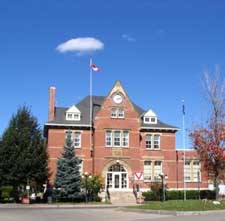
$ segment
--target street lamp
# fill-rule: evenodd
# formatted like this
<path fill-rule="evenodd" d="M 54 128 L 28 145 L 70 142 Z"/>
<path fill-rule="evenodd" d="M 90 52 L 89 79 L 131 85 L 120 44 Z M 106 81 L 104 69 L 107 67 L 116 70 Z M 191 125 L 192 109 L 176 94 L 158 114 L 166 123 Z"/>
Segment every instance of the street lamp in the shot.
<path fill-rule="evenodd" d="M 162 182 L 162 201 L 164 202 L 166 198 L 165 189 L 165 179 L 168 179 L 168 177 L 165 173 L 165 176 L 164 173 L 160 173 L 159 176 L 161 178 Z"/>
<path fill-rule="evenodd" d="M 92 177 L 91 176 L 91 174 L 90 176 L 88 172 L 85 172 L 82 176 L 83 179 L 84 177 L 85 181 L 85 202 L 88 203 L 87 190 L 87 179 Z"/>

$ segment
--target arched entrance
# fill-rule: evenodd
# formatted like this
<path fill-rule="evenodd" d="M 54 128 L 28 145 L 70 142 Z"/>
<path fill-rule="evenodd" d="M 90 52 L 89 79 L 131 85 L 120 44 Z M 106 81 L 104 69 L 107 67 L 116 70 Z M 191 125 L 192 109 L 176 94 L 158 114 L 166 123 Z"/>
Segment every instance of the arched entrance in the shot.
<path fill-rule="evenodd" d="M 119 163 L 117 163 L 112 165 L 108 168 L 108 169 L 106 173 L 106 187 L 111 190 L 124 190 L 128 188 L 128 173 L 124 166 Z"/>

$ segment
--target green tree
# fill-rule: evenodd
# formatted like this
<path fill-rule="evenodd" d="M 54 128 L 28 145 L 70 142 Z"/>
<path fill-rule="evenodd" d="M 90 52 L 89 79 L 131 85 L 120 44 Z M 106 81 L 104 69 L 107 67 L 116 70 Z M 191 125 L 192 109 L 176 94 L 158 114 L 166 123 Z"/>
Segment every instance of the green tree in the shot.
<path fill-rule="evenodd" d="M 94 176 L 85 177 L 85 176 L 83 177 L 82 182 L 82 187 L 87 190 L 87 195 L 88 201 L 101 201 L 101 199 L 98 195 L 99 192 L 100 194 L 100 191 L 103 185 L 103 179 L 102 177 L 98 175 L 94 175 Z"/>
<path fill-rule="evenodd" d="M 0 185 L 12 185 L 17 189 L 18 187 L 33 183 L 35 187 L 42 187 L 43 184 L 46 183 L 48 176 L 48 157 L 44 140 L 42 134 L 42 130 L 41 130 L 36 118 L 32 115 L 30 110 L 27 106 L 23 106 L 17 110 L 16 114 L 11 117 L 8 128 L 4 131 L 0 145 Z"/>
<path fill-rule="evenodd" d="M 81 186 L 80 165 L 82 161 L 77 157 L 75 155 L 74 147 L 72 143 L 71 137 L 71 133 L 70 130 L 67 134 L 66 143 L 64 147 L 64 153 L 63 151 L 62 156 L 57 162 L 57 171 L 54 184 L 55 191 L 54 192 L 54 196 L 57 200 L 66 202 L 76 201 L 80 201 L 82 197 L 81 188 Z"/>

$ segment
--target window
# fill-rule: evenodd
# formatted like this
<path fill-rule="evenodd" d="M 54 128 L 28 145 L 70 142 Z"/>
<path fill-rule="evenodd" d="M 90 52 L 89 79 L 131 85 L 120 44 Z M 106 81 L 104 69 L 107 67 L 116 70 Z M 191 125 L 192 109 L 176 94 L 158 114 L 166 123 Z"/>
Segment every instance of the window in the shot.
<path fill-rule="evenodd" d="M 122 108 L 112 108 L 111 111 L 111 118 L 124 118 L 124 109 Z"/>
<path fill-rule="evenodd" d="M 69 113 L 68 112 L 67 117 L 68 119 L 72 119 L 73 117 L 73 115 Z"/>
<path fill-rule="evenodd" d="M 200 163 L 198 160 L 188 160 L 185 162 L 184 171 L 184 180 L 187 182 L 200 182 L 201 180 Z"/>
<path fill-rule="evenodd" d="M 148 117 L 144 117 L 144 123 L 149 123 L 150 122 L 150 118 Z"/>
<path fill-rule="evenodd" d="M 74 120 L 79 120 L 80 118 L 80 114 L 76 113 L 74 115 Z"/>
<path fill-rule="evenodd" d="M 114 131 L 114 146 L 121 146 L 121 136 L 120 138 L 121 132 L 119 131 Z"/>
<path fill-rule="evenodd" d="M 106 131 L 106 146 L 110 147 L 111 145 L 112 147 L 112 131 Z"/>
<path fill-rule="evenodd" d="M 106 147 L 129 147 L 129 131 L 123 130 L 125 131 L 117 130 L 114 131 L 108 130 L 105 133 L 105 143 Z"/>
<path fill-rule="evenodd" d="M 124 118 L 124 110 L 121 108 L 119 108 L 118 111 L 118 118 Z"/>
<path fill-rule="evenodd" d="M 144 181 L 160 181 L 159 173 L 160 175 L 162 172 L 162 161 L 144 161 Z"/>
<path fill-rule="evenodd" d="M 111 113 L 111 118 L 117 118 L 117 109 L 116 108 L 112 108 Z"/>
<path fill-rule="evenodd" d="M 151 180 L 152 170 L 152 162 L 150 161 L 144 161 L 144 180 L 146 181 L 150 181 Z"/>
<path fill-rule="evenodd" d="M 69 120 L 80 121 L 80 113 L 66 113 L 66 120 Z"/>
<path fill-rule="evenodd" d="M 81 176 L 83 173 L 83 160 L 82 160 L 79 166 L 79 171 Z"/>
<path fill-rule="evenodd" d="M 127 131 L 123 131 L 122 136 L 122 146 L 127 147 L 129 146 L 129 132 Z"/>
<path fill-rule="evenodd" d="M 74 132 L 69 130 L 65 132 L 65 141 L 70 133 L 71 137 L 71 139 L 73 143 L 75 149 L 76 148 L 80 148 L 81 146 L 81 132 L 79 131 Z"/>
<path fill-rule="evenodd" d="M 184 180 L 187 181 L 191 181 L 191 161 L 186 161 L 184 167 Z"/>
<path fill-rule="evenodd" d="M 146 134 L 145 143 L 146 149 L 160 149 L 160 135 L 158 134 Z"/>
<path fill-rule="evenodd" d="M 160 180 L 159 174 L 163 173 L 162 172 L 162 162 L 160 161 L 155 161 L 154 164 L 154 180 L 156 181 Z"/>
<path fill-rule="evenodd" d="M 74 148 L 78 148 L 81 147 L 81 133 L 79 132 L 75 132 L 74 135 Z"/>
<path fill-rule="evenodd" d="M 161 136 L 157 135 L 152 136 L 154 137 L 154 149 L 159 149 L 160 143 L 160 137 Z"/>
<path fill-rule="evenodd" d="M 200 174 L 200 162 L 198 161 L 193 161 L 193 169 L 192 167 L 193 173 L 192 171 L 193 176 L 193 180 L 194 182 L 198 182 L 202 179 L 199 178 L 201 177 Z"/>
<path fill-rule="evenodd" d="M 151 117 L 151 119 L 150 117 L 151 123 L 156 123 L 156 118 L 155 117 Z"/>
<path fill-rule="evenodd" d="M 152 141 L 152 135 L 151 134 L 147 134 L 146 137 L 146 147 L 147 149 L 151 149 L 152 148 L 152 144 L 151 139 Z"/>

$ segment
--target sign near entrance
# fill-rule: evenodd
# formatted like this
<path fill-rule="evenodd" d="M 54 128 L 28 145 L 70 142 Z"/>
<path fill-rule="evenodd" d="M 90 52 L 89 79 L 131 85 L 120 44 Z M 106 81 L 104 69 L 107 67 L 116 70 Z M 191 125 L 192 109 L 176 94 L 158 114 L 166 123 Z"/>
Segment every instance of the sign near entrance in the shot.
<path fill-rule="evenodd" d="M 134 179 L 135 181 L 139 181 L 144 180 L 143 172 L 136 172 L 134 175 Z"/>

